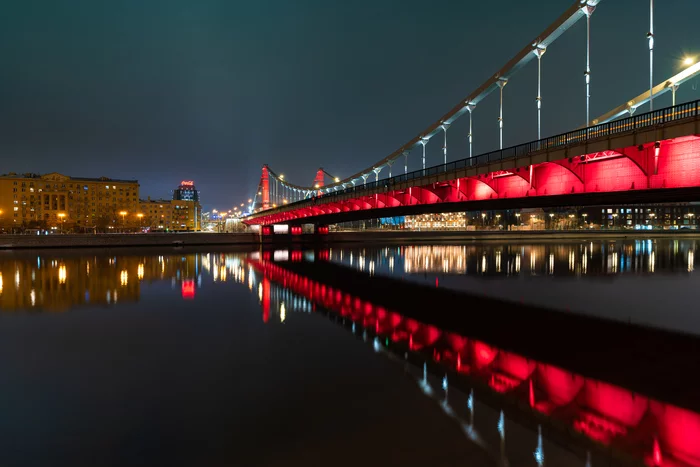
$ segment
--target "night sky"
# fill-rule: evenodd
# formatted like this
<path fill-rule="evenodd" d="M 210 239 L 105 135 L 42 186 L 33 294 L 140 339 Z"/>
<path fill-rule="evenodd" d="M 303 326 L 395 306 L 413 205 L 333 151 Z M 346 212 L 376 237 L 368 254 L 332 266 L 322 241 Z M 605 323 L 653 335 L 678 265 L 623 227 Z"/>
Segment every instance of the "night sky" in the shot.
<path fill-rule="evenodd" d="M 193 179 L 201 191 L 205 208 L 228 208 L 249 198 L 255 191 L 263 162 L 294 183 L 310 185 L 319 165 L 338 177 L 348 176 L 389 154 L 427 127 L 489 77 L 572 4 L 570 0 L 475 2 L 466 1 L 356 0 L 342 2 L 303 0 L 259 0 L 248 2 L 225 0 L 19 0 L 5 3 L 0 18 L 0 172 L 59 172 L 74 176 L 132 178 L 141 181 L 141 196 L 169 196 L 181 179 Z M 592 119 L 648 89 L 648 0 L 603 0 L 592 18 Z M 581 21 L 550 47 L 543 59 L 543 136 L 564 132 L 585 123 L 585 21 Z M 700 56 L 700 0 L 657 0 L 655 63 L 655 83 L 678 72 L 685 54 Z M 536 63 L 535 59 L 505 87 L 504 146 L 536 139 Z M 498 147 L 498 95 L 494 92 L 474 110 L 474 152 L 478 154 Z M 448 132 L 449 160 L 467 157 L 467 117 L 458 121 Z M 680 87 L 678 102 L 700 98 L 697 80 Z M 428 144 L 428 165 L 441 163 L 441 141 Z M 670 105 L 670 93 L 659 100 L 655 107 Z M 409 168 L 419 168 L 418 150 Z"/>

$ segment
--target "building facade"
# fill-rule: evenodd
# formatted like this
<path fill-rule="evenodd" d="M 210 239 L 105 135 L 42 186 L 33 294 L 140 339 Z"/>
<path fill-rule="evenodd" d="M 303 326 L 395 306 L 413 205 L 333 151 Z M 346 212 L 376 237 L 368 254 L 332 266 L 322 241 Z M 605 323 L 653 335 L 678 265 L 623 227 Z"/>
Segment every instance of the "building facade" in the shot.
<path fill-rule="evenodd" d="M 27 228 L 48 229 L 61 229 L 78 231 L 118 229 L 136 223 L 139 206 L 139 184 L 137 180 L 118 180 L 105 177 L 95 178 L 72 177 L 58 173 L 51 173 L 43 175 L 28 173 L 23 174 L 9 173 L 0 176 L 0 227 L 7 231 Z"/>
<path fill-rule="evenodd" d="M 157 199 L 153 200 L 149 197 L 148 199 L 140 201 L 140 211 L 143 215 L 143 227 L 146 227 L 153 231 L 201 231 L 201 213 L 197 202 L 190 200 L 175 200 Z"/>

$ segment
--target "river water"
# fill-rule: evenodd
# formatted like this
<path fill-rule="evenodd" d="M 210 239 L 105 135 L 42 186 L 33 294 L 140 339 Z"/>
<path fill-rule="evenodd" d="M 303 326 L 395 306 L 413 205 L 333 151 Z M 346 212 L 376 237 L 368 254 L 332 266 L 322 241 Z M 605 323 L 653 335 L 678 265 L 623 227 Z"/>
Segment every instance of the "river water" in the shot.
<path fill-rule="evenodd" d="M 697 311 L 697 291 L 700 284 L 700 274 L 695 273 L 695 254 L 700 242 L 693 240 L 599 240 L 593 241 L 522 243 L 472 243 L 465 245 L 421 245 L 377 248 L 355 247 L 330 250 L 331 260 L 371 274 L 392 276 L 418 282 L 429 283 L 470 293 L 629 322 L 644 324 L 681 332 L 687 332 L 700 335 L 700 315 Z"/>
<path fill-rule="evenodd" d="M 410 245 L 372 248 L 355 246 L 301 251 L 189 250 L 165 249 L 147 250 L 3 252 L 0 261 L 0 438 L 3 446 L 2 465 L 492 465 L 498 454 L 498 405 L 481 403 L 491 395 L 480 391 L 475 405 L 481 418 L 468 430 L 467 386 L 455 387 L 446 404 L 438 400 L 446 383 L 439 368 L 448 358 L 435 342 L 425 379 L 420 357 L 427 355 L 426 347 L 409 356 L 396 331 L 391 339 L 380 332 L 380 322 L 354 321 L 312 289 L 299 288 L 305 278 L 283 272 L 286 262 L 321 261 L 347 266 L 377 280 L 384 276 L 466 293 L 658 327 L 684 334 L 700 335 L 700 320 L 696 315 L 695 241 L 597 241 L 591 242 L 443 245 Z M 700 452 L 658 423 L 654 437 L 625 450 L 640 459 L 660 453 L 680 465 L 700 465 Z M 510 437 L 506 454 L 512 465 L 531 465 L 537 437 L 529 424 L 512 421 L 508 412 L 505 425 Z M 545 436 L 544 447 L 551 465 L 585 465 L 585 451 L 596 448 Z M 700 415 L 662 400 L 648 398 L 645 418 L 682 411 L 685 430 L 700 430 Z M 614 428 L 631 432 L 643 424 L 640 418 L 608 420 Z M 498 384 L 509 389 L 527 380 L 499 369 Z M 617 441 L 579 426 L 580 431 L 603 446 Z M 577 401 L 589 383 L 586 375 L 570 375 L 583 381 Z M 548 416 L 557 414 L 539 405 L 535 408 Z M 595 410 L 587 404 L 594 417 L 611 418 Z M 615 386 L 623 399 L 628 389 Z"/>

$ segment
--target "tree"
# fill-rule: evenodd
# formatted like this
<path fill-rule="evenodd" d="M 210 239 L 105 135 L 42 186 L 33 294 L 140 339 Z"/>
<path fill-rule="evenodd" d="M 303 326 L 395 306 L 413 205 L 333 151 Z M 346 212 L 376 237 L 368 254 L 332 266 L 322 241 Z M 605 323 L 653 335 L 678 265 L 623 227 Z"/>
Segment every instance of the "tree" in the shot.
<path fill-rule="evenodd" d="M 107 215 L 103 214 L 98 217 L 95 222 L 95 226 L 98 231 L 102 232 L 106 232 L 110 229 L 108 228 L 113 225 L 113 220 L 112 216 Z"/>

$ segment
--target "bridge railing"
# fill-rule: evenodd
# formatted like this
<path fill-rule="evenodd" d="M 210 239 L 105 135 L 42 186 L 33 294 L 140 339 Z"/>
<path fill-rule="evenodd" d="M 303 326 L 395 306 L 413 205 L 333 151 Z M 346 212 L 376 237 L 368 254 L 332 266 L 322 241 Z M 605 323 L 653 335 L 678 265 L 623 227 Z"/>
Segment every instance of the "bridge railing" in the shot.
<path fill-rule="evenodd" d="M 392 185 L 424 177 L 471 167 L 475 167 L 499 161 L 521 158 L 542 150 L 559 148 L 617 134 L 638 130 L 691 117 L 697 117 L 700 112 L 700 99 L 692 102 L 685 103 L 581 129 L 574 130 L 566 133 L 490 152 L 473 157 L 410 172 L 405 174 L 370 182 L 323 194 L 315 198 L 300 201 L 286 205 L 287 210 L 291 205 L 306 203 L 316 199 L 327 199 L 345 194 L 369 190 L 379 187 L 390 188 Z"/>

